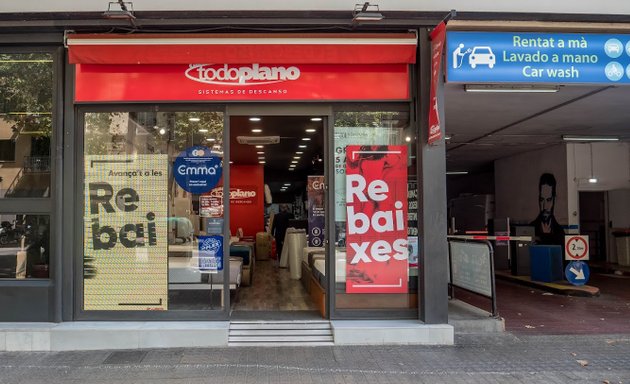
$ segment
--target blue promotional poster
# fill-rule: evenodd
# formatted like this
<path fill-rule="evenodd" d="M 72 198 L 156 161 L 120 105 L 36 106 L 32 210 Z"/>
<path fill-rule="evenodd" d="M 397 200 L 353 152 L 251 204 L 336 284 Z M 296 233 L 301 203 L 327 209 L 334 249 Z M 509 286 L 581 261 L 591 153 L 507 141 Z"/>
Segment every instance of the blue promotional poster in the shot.
<path fill-rule="evenodd" d="M 198 236 L 199 248 L 199 271 L 206 271 L 215 272 L 223 270 L 223 236 Z"/>
<path fill-rule="evenodd" d="M 508 32 L 447 32 L 447 82 L 506 83 L 546 83 L 621 84 L 630 84 L 630 35 L 611 34 L 546 33 Z"/>
<path fill-rule="evenodd" d="M 194 146 L 182 151 L 175 161 L 173 171 L 174 177 L 178 185 L 186 191 L 195 194 L 200 194 L 208 192 L 214 188 L 220 181 L 222 174 L 222 158 L 218 157 L 208 148 L 200 146 Z"/>

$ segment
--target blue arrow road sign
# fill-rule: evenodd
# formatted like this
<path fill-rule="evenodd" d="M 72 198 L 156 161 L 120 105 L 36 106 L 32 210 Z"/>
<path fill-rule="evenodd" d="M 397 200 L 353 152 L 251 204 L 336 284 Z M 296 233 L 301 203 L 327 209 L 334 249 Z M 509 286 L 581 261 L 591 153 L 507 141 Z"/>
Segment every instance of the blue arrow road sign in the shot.
<path fill-rule="evenodd" d="M 581 286 L 587 283 L 589 279 L 590 275 L 589 267 L 585 262 L 581 261 L 571 261 L 565 269 L 565 275 L 568 281 L 572 284 L 576 286 Z"/>

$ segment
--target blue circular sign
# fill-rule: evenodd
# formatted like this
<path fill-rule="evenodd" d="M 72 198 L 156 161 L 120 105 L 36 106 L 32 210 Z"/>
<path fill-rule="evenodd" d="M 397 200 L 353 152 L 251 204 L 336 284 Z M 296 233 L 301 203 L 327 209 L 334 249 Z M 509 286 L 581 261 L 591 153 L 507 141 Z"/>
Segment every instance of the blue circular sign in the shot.
<path fill-rule="evenodd" d="M 585 262 L 581 261 L 571 261 L 565 269 L 565 275 L 568 281 L 572 284 L 576 286 L 580 286 L 584 285 L 588 282 L 590 275 L 589 267 Z"/>
<path fill-rule="evenodd" d="M 173 171 L 174 177 L 179 186 L 188 192 L 195 194 L 200 194 L 211 191 L 217 185 L 221 178 L 222 174 L 222 158 L 212 154 L 211 149 L 201 146 L 195 146 L 182 151 L 175 161 Z"/>

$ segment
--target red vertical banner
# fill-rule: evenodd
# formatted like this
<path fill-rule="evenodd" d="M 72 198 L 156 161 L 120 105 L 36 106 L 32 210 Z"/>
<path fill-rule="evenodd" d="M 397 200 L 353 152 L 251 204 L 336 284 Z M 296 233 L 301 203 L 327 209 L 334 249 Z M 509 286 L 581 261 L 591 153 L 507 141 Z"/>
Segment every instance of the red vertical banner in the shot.
<path fill-rule="evenodd" d="M 442 131 L 439 116 L 437 93 L 438 85 L 441 74 L 441 67 L 446 31 L 446 24 L 442 22 L 430 33 L 432 55 L 431 76 L 430 101 L 429 116 L 428 125 L 429 129 L 427 142 L 430 144 L 442 137 Z"/>
<path fill-rule="evenodd" d="M 348 145 L 346 149 L 346 234 L 346 293 L 408 293 L 408 287 L 407 195 L 407 146 L 370 146 Z"/>

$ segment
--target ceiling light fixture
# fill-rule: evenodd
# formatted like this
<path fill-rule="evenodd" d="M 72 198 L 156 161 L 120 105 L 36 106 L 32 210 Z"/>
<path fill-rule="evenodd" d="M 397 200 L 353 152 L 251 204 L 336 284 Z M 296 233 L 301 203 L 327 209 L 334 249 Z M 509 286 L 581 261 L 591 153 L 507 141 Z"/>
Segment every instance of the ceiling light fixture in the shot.
<path fill-rule="evenodd" d="M 293 164 L 297 164 L 299 162 L 294 160 L 290 162 Z"/>
<path fill-rule="evenodd" d="M 586 142 L 607 141 L 619 141 L 619 137 L 609 136 L 588 136 L 568 135 L 563 135 L 562 138 L 565 141 L 573 141 Z"/>
<path fill-rule="evenodd" d="M 198 132 L 203 133 L 207 133 L 208 131 L 208 129 L 202 128 L 198 130 Z"/>
<path fill-rule="evenodd" d="M 593 156 L 592 143 L 589 143 L 590 159 L 590 176 L 588 180 L 589 183 L 594 184 L 598 182 L 597 178 L 594 177 L 594 169 L 593 162 L 594 164 Z"/>
<path fill-rule="evenodd" d="M 314 117 L 310 119 L 310 120 L 314 122 L 318 122 L 322 121 L 322 118 L 320 117 Z"/>
<path fill-rule="evenodd" d="M 257 154 L 260 154 L 258 155 L 263 154 L 264 154 L 264 151 L 258 151 Z"/>
<path fill-rule="evenodd" d="M 468 173 L 468 171 L 448 171 L 447 170 L 446 175 L 467 175 Z"/>
<path fill-rule="evenodd" d="M 258 156 L 258 160 L 265 160 L 265 157 L 263 156 L 259 157 Z"/>
<path fill-rule="evenodd" d="M 316 132 L 316 129 L 312 129 L 313 128 L 309 129 L 304 130 L 308 133 L 312 133 Z"/>
<path fill-rule="evenodd" d="M 267 162 L 263 161 L 259 161 L 259 164 L 264 164 Z"/>
<path fill-rule="evenodd" d="M 214 138 L 206 138 L 206 141 L 213 142 L 217 140 Z"/>
<path fill-rule="evenodd" d="M 199 122 L 201 119 L 198 117 L 191 117 L 187 119 L 191 122 Z"/>
<path fill-rule="evenodd" d="M 265 147 L 262 145 L 257 145 L 256 144 L 255 148 L 261 149 Z"/>
<path fill-rule="evenodd" d="M 261 120 L 261 118 L 259 117 L 251 117 L 250 116 L 249 121 L 256 122 L 262 121 Z"/>
<path fill-rule="evenodd" d="M 407 136 L 406 138 L 405 136 L 405 141 L 407 142 L 411 142 L 411 137 Z"/>
<path fill-rule="evenodd" d="M 284 186 L 289 186 L 292 184 L 288 183 L 284 183 Z"/>
<path fill-rule="evenodd" d="M 299 156 L 295 156 L 292 158 L 298 160 L 302 157 Z"/>
<path fill-rule="evenodd" d="M 358 22 L 367 21 L 369 22 L 382 20 L 385 17 L 380 13 L 379 6 L 375 4 L 370 4 L 368 1 L 363 4 L 355 4 L 353 12 L 353 17 L 352 22 Z"/>
<path fill-rule="evenodd" d="M 254 133 L 261 133 L 262 131 L 262 129 L 254 128 L 256 129 L 252 129 L 251 132 Z"/>
<path fill-rule="evenodd" d="M 531 84 L 466 84 L 463 89 L 467 92 L 505 93 L 554 93 L 559 91 L 559 85 Z"/>
<path fill-rule="evenodd" d="M 299 145 L 298 147 L 303 149 L 307 148 L 307 145 Z"/>
<path fill-rule="evenodd" d="M 303 154 L 303 152 L 301 151 L 296 151 L 296 154 L 299 155 Z"/>
<path fill-rule="evenodd" d="M 167 131 L 163 128 L 162 127 L 159 131 L 160 136 L 161 135 L 164 135 L 166 132 Z"/>
<path fill-rule="evenodd" d="M 303 140 L 301 141 L 309 141 L 312 139 L 305 137 L 301 139 Z"/>

